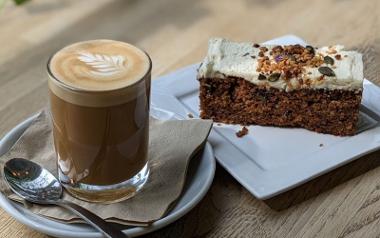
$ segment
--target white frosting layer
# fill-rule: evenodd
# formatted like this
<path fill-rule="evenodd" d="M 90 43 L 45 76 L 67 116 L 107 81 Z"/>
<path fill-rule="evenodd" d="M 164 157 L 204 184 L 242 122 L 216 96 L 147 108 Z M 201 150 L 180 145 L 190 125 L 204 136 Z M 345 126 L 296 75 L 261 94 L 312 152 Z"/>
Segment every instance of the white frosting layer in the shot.
<path fill-rule="evenodd" d="M 224 78 L 230 76 L 243 78 L 257 85 L 268 85 L 272 87 L 289 91 L 296 89 L 306 88 L 321 89 L 328 89 L 332 90 L 336 89 L 351 90 L 362 89 L 363 79 L 363 63 L 361 54 L 354 51 L 345 51 L 343 46 L 339 45 L 319 48 L 315 50 L 316 54 L 320 53 L 323 56 L 329 55 L 335 62 L 333 66 L 324 64 L 320 65 L 330 67 L 334 72 L 336 76 L 326 76 L 321 80 L 322 74 L 318 71 L 318 67 L 304 67 L 305 71 L 297 78 L 292 78 L 287 81 L 281 78 L 275 82 L 270 82 L 266 80 L 258 80 L 259 72 L 256 71 L 258 63 L 258 58 L 259 48 L 254 47 L 252 43 L 239 43 L 231 42 L 225 39 L 219 38 L 214 38 L 209 41 L 208 53 L 198 71 L 198 78 L 209 78 L 213 77 Z M 306 79 L 308 77 L 310 84 L 299 84 L 299 78 Z M 265 45 L 269 50 L 264 54 L 271 58 L 269 54 L 274 45 Z M 333 57 L 338 54 L 342 56 L 339 61 Z M 337 52 L 332 53 L 333 49 Z"/>

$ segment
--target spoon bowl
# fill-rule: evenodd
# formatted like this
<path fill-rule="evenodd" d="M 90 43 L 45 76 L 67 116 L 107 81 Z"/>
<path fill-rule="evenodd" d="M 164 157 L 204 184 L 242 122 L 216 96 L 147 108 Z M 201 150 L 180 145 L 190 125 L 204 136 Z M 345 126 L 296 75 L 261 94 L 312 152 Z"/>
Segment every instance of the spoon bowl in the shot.
<path fill-rule="evenodd" d="M 50 172 L 32 161 L 21 158 L 15 158 L 6 162 L 4 166 L 4 177 L 13 192 L 22 198 L 30 202 L 38 204 L 43 204 L 56 205 L 67 209 L 85 220 L 89 224 L 104 234 L 107 238 L 125 238 L 127 235 L 95 214 L 78 205 L 61 199 L 63 191 L 62 185 L 59 182 Z"/>
<path fill-rule="evenodd" d="M 31 202 L 42 204 L 50 204 L 54 201 L 57 201 L 61 198 L 63 190 L 61 185 L 57 179 L 48 171 L 37 164 L 28 160 L 20 158 L 10 159 L 5 165 L 4 168 L 4 176 L 6 180 L 10 186 L 13 192 Z"/>

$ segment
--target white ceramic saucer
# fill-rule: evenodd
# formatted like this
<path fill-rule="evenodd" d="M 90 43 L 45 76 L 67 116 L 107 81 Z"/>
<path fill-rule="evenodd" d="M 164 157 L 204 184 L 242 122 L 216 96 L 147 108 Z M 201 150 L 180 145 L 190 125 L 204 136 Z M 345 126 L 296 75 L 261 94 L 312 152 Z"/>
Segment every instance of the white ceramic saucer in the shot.
<path fill-rule="evenodd" d="M 215 171 L 215 160 L 211 146 L 207 143 L 200 159 L 191 161 L 185 186 L 183 192 L 174 208 L 163 218 L 155 222 L 150 227 L 136 227 L 125 229 L 124 232 L 130 236 L 139 236 L 159 229 L 173 222 L 181 217 L 191 210 L 205 195 L 211 185 Z M 18 204 L 11 201 L 0 193 L 0 206 L 8 213 L 18 221 L 26 225 L 31 228 L 46 234 L 57 237 L 74 238 L 100 238 L 102 235 L 89 226 L 84 224 L 66 224 L 50 220 L 41 216 L 34 214 Z M 166 95 L 153 93 L 152 97 L 155 102 L 155 106 L 151 109 L 152 116 L 162 120 L 181 119 L 181 117 L 171 112 L 164 108 L 160 108 L 160 105 L 170 105 L 171 97 Z M 0 156 L 8 151 L 34 119 L 34 115 L 12 129 L 0 142 Z"/>

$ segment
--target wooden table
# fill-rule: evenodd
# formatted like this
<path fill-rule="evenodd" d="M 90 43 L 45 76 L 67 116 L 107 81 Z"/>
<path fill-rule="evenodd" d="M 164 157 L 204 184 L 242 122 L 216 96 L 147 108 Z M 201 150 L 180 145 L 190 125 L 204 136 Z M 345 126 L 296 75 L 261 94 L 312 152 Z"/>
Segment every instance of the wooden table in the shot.
<path fill-rule="evenodd" d="M 180 1 L 174 0 L 123 0 L 81 0 L 33 0 L 17 8 L 9 0 L 0 14 L 0 137 L 23 119 L 47 105 L 47 97 L 45 64 L 52 52 L 70 43 L 87 39 L 108 38 L 130 42 L 146 49 L 152 57 L 154 63 L 153 76 L 156 77 L 192 63 L 200 61 L 205 54 L 208 37 L 223 36 L 234 40 L 260 42 L 282 35 L 292 33 L 305 39 L 312 44 L 323 45 L 339 43 L 358 49 L 365 54 L 367 79 L 380 83 L 380 1 L 328 0 L 313 1 L 295 0 L 278 1 L 266 0 L 213 1 L 209 0 Z M 264 202 L 256 199 L 238 183 L 222 168 L 218 166 L 214 182 L 208 194 L 198 206 L 181 219 L 165 228 L 145 237 L 341 237 L 380 237 L 380 168 L 376 168 L 380 161 L 380 153 L 374 153 L 284 194 Z M 0 209 L 0 237 L 47 237 L 17 222 Z"/>

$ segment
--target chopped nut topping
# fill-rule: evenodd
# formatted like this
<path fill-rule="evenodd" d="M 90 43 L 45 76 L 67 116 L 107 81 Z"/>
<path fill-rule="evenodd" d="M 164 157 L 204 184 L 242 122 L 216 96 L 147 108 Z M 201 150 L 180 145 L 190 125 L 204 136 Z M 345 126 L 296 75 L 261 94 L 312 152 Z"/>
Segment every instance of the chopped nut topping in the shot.
<path fill-rule="evenodd" d="M 271 53 L 272 52 L 275 54 L 279 54 L 283 52 L 283 50 L 284 50 L 282 46 L 276 46 L 272 49 Z"/>
<path fill-rule="evenodd" d="M 268 74 L 277 73 L 281 75 L 286 80 L 294 77 L 298 77 L 304 70 L 304 66 L 314 67 L 318 67 L 323 64 L 323 57 L 319 55 L 315 55 L 314 49 L 310 46 L 304 47 L 300 45 L 291 45 L 287 46 L 275 46 L 270 52 L 271 57 L 264 56 L 264 52 L 263 51 L 265 47 L 261 47 L 259 55 L 261 57 L 258 61 L 257 71 L 263 73 Z"/>
<path fill-rule="evenodd" d="M 311 79 L 310 78 L 306 78 L 304 82 L 308 87 L 311 85 Z"/>
<path fill-rule="evenodd" d="M 260 47 L 260 45 L 256 43 L 255 44 L 254 42 L 253 47 L 258 48 Z"/>

